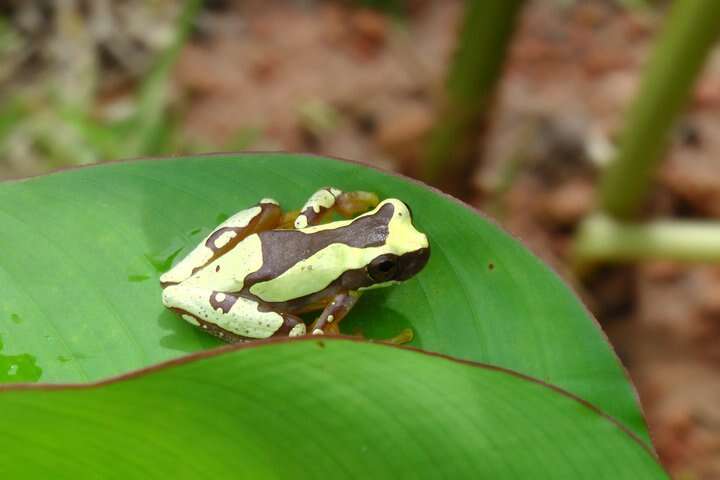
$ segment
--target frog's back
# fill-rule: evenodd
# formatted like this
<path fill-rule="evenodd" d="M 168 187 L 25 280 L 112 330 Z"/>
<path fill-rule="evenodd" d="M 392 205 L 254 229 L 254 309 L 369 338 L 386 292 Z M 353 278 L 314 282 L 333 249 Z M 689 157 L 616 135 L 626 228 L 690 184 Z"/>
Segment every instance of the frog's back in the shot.
<path fill-rule="evenodd" d="M 207 236 L 189 253 L 171 269 L 160 277 L 161 284 L 164 288 L 170 285 L 176 285 L 187 281 L 193 276 L 204 269 L 211 263 L 238 245 L 241 241 L 255 232 L 264 230 L 277 224 L 281 215 L 281 211 L 277 201 L 270 199 L 263 199 L 257 205 L 238 212 L 226 220 L 216 228 Z"/>
<path fill-rule="evenodd" d="M 223 255 L 213 261 L 194 274 L 182 284 L 189 286 L 211 286 L 215 291 L 226 292 L 237 292 L 243 288 L 244 279 L 251 273 L 260 269 L 262 265 L 262 251 L 261 242 L 258 234 L 252 234 L 245 238 Z"/>

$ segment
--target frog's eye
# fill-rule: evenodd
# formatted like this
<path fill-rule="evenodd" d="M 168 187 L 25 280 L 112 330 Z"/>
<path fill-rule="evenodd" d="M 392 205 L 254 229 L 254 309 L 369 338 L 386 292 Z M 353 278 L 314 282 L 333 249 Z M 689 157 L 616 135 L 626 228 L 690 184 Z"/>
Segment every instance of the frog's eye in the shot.
<path fill-rule="evenodd" d="M 382 255 L 373 260 L 368 267 L 368 272 L 372 280 L 379 282 L 383 282 L 391 280 L 398 274 L 398 264 L 396 255 L 387 255 Z"/>

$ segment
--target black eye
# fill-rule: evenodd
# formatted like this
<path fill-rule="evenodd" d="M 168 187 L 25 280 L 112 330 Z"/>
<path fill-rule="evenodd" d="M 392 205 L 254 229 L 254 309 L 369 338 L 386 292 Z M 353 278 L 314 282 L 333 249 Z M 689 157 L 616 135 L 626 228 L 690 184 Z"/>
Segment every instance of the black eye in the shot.
<path fill-rule="evenodd" d="M 388 272 L 394 268 L 395 264 L 394 262 L 387 260 L 388 261 L 384 261 L 379 264 L 378 268 L 380 271 L 385 273 Z"/>
<path fill-rule="evenodd" d="M 368 267 L 368 272 L 372 280 L 378 282 L 382 282 L 392 280 L 397 274 L 398 267 L 397 262 L 397 257 L 393 255 L 384 255 L 375 259 Z"/>

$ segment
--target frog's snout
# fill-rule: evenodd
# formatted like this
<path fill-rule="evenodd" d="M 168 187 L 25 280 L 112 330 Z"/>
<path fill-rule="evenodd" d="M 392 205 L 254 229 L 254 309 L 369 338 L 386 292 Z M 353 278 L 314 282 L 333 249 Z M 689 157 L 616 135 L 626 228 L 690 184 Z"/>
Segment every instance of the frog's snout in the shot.
<path fill-rule="evenodd" d="M 412 277 L 424 268 L 430 257 L 430 247 L 429 246 L 404 254 L 399 257 L 399 274 L 396 279 L 400 281 L 406 280 Z"/>

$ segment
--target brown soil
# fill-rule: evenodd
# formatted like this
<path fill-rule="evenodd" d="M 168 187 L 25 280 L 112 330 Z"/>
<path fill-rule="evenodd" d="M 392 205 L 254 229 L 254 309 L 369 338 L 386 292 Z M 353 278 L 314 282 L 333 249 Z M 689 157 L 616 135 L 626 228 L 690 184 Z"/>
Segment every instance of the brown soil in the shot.
<path fill-rule="evenodd" d="M 417 158 L 417 147 L 431 124 L 433 100 L 452 50 L 460 2 L 419 2 L 411 14 L 399 22 L 375 12 L 324 2 L 310 6 L 286 2 L 270 10 L 260 1 L 243 3 L 222 13 L 225 27 L 187 48 L 176 75 L 182 90 L 191 92 L 186 134 L 222 144 L 244 128 L 261 128 L 265 135 L 251 148 L 314 151 L 397 169 Z M 632 98 L 652 39 L 662 18 L 662 12 L 621 10 L 608 2 L 580 2 L 569 8 L 538 1 L 530 3 L 513 46 L 486 153 L 475 178 L 477 207 L 495 215 L 505 227 L 523 237 L 536 252 L 564 271 L 576 223 L 593 208 L 597 167 L 610 153 L 627 105 Z M 605 327 L 638 388 L 661 459 L 676 478 L 720 478 L 720 377 L 716 374 L 720 359 L 720 268 L 655 262 L 635 267 L 608 265 L 580 282 L 571 278 Z M 678 127 L 670 155 L 659 177 L 648 210 L 657 215 L 720 217 L 720 135 L 717 108 L 720 103 L 720 59 L 717 54 L 701 79 L 688 114 Z"/>

